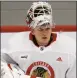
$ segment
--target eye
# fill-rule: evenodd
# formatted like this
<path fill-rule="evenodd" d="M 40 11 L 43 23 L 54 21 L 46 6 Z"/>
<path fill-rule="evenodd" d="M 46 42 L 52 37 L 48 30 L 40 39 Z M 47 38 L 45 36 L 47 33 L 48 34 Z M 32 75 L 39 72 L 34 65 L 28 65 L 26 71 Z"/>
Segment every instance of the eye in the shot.
<path fill-rule="evenodd" d="M 38 31 L 43 31 L 43 29 L 41 28 L 39 28 Z"/>
<path fill-rule="evenodd" d="M 46 30 L 50 30 L 50 28 L 46 28 Z"/>

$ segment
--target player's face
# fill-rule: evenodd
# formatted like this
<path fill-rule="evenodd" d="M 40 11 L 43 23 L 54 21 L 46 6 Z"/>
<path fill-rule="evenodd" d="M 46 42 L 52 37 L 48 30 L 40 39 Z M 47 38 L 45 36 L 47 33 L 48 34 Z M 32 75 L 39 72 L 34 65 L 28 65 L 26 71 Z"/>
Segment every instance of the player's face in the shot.
<path fill-rule="evenodd" d="M 51 33 L 52 31 L 50 26 L 45 27 L 45 26 L 41 27 L 37 27 L 33 29 L 33 34 L 35 37 L 37 41 L 37 42 L 40 46 L 44 46 L 47 45 L 50 39 Z"/>

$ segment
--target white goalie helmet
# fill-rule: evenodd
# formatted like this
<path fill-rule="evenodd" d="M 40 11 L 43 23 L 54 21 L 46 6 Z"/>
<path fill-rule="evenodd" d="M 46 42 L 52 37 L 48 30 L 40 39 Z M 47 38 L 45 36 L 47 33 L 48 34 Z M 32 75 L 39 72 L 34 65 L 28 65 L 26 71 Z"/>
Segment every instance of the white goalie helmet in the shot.
<path fill-rule="evenodd" d="M 46 2 L 34 2 L 30 8 L 27 13 L 26 21 L 28 26 L 31 27 L 35 28 L 37 26 L 41 26 L 41 25 L 46 23 L 47 24 L 51 24 L 49 25 L 53 26 L 53 22 L 52 13 L 52 9 L 50 4 Z"/>

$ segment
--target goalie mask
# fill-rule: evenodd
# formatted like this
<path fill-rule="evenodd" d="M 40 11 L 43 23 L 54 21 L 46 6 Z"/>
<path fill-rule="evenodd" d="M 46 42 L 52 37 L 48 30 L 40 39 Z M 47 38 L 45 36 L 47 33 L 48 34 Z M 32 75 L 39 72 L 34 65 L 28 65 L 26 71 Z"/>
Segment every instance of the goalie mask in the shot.
<path fill-rule="evenodd" d="M 27 16 L 26 21 L 28 26 L 34 28 L 37 26 L 46 25 L 51 24 L 49 25 L 53 26 L 52 14 L 52 10 L 51 5 L 46 2 L 34 2 L 30 8 L 27 13 Z"/>

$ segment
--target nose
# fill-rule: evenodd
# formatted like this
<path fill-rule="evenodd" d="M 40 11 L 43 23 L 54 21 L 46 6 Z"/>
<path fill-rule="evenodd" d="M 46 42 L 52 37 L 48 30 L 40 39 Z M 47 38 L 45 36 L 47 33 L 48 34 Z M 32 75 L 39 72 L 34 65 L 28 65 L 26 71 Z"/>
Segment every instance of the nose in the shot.
<path fill-rule="evenodd" d="M 43 30 L 43 34 L 47 34 L 47 31 L 45 30 Z"/>
<path fill-rule="evenodd" d="M 48 33 L 45 31 L 43 31 L 42 35 L 45 36 L 47 36 Z"/>
<path fill-rule="evenodd" d="M 42 29 L 42 32 L 46 32 L 46 29 Z"/>

